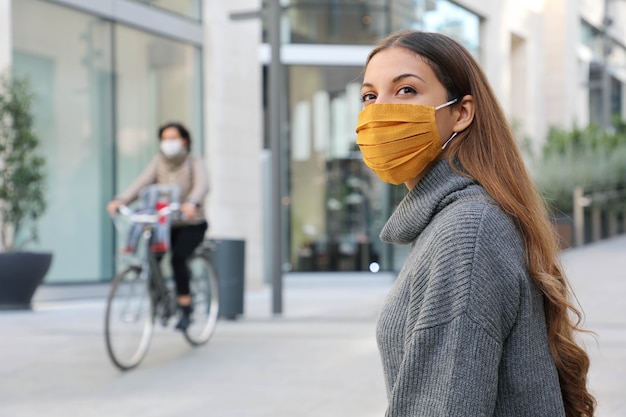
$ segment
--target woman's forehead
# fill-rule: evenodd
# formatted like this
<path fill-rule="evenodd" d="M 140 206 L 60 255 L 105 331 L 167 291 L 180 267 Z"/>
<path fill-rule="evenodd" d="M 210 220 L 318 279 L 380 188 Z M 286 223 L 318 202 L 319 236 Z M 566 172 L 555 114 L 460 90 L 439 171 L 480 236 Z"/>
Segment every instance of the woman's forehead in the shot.
<path fill-rule="evenodd" d="M 384 80 L 389 81 L 402 74 L 413 74 L 418 75 L 422 78 L 432 79 L 435 75 L 432 69 L 425 58 L 406 48 L 400 47 L 392 47 L 381 50 L 371 57 L 364 71 L 364 83 L 371 83 L 370 79 L 376 78 L 379 82 Z"/>

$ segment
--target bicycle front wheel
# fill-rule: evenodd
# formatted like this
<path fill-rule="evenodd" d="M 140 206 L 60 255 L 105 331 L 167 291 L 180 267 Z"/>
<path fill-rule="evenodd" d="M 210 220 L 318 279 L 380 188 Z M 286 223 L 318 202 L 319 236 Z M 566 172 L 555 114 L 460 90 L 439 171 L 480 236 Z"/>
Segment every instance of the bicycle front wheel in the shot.
<path fill-rule="evenodd" d="M 107 302 L 105 325 L 105 335 L 107 351 L 114 365 L 123 370 L 128 370 L 138 365 L 145 356 L 149 347 L 153 329 L 153 311 L 147 274 L 138 267 L 129 267 L 114 278 Z"/>
<path fill-rule="evenodd" d="M 215 329 L 218 317 L 219 305 L 219 297 L 218 293 L 219 289 L 217 275 L 214 268 L 208 259 L 204 255 L 195 254 L 190 257 L 188 261 L 188 266 L 190 274 L 190 290 L 193 304 L 192 321 L 190 325 L 186 330 L 184 334 L 187 341 L 194 346 L 206 343 L 212 335 Z"/>

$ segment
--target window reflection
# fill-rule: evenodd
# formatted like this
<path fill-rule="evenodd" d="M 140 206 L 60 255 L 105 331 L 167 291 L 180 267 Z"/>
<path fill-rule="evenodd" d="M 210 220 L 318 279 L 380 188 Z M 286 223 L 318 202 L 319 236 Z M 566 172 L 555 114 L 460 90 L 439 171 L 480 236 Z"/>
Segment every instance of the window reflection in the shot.
<path fill-rule="evenodd" d="M 584 20 L 581 20 L 581 40 L 582 44 L 590 48 L 595 55 L 602 56 L 602 42 L 601 35 L 600 31 L 590 24 Z"/>
<path fill-rule="evenodd" d="M 621 115 L 623 105 L 623 84 L 621 80 L 626 79 L 626 48 L 621 44 L 610 38 L 608 54 L 604 56 L 603 46 L 604 42 L 600 30 L 584 20 L 580 20 L 581 43 L 590 49 L 591 59 L 584 68 L 588 68 L 589 108 L 589 122 L 598 125 L 602 124 L 603 94 L 603 77 L 606 65 L 608 65 L 609 79 L 609 102 L 611 115 Z"/>
<path fill-rule="evenodd" d="M 373 262 L 384 270 L 392 270 L 402 263 L 403 251 L 381 243 L 378 236 L 390 212 L 406 193 L 405 186 L 393 187 L 382 183 L 366 167 L 355 143 L 356 135 L 354 129 L 361 106 L 359 91 L 362 67 L 292 66 L 289 70 L 289 187 L 290 193 L 289 234 L 290 262 L 294 270 L 368 270 Z M 474 54 L 478 55 L 480 18 L 447 0 L 358 0 L 318 1 L 293 0 L 281 2 L 283 6 L 282 33 L 284 42 L 330 44 L 373 44 L 392 31 L 410 28 L 444 33 L 460 41 Z"/>
<path fill-rule="evenodd" d="M 317 1 L 307 0 L 286 0 L 281 2 L 283 9 L 282 31 L 283 37 L 282 42 L 289 43 L 347 44 L 373 44 L 391 32 L 406 29 L 416 29 L 444 33 L 456 39 L 477 56 L 479 52 L 479 40 L 480 20 L 478 16 L 448 0 L 321 0 Z M 263 4 L 267 8 L 267 1 Z"/>
<path fill-rule="evenodd" d="M 404 4 L 400 10 L 394 11 L 393 16 L 394 28 L 399 29 L 408 28 L 426 31 L 443 33 L 455 39 L 465 46 L 470 52 L 476 56 L 479 54 L 479 34 L 480 20 L 478 16 L 459 6 L 447 0 L 413 0 L 412 13 L 408 10 L 404 13 L 399 12 L 409 8 Z M 398 1 L 399 5 L 407 2 Z"/>
<path fill-rule="evenodd" d="M 34 91 L 33 112 L 35 127 L 41 139 L 42 153 L 46 158 L 48 208 L 39 222 L 39 248 L 54 251 L 54 260 L 46 282 L 100 281 L 109 279 L 113 276 L 114 236 L 111 220 L 105 209 L 106 204 L 117 190 L 127 185 L 145 166 L 158 147 L 157 129 L 159 124 L 169 120 L 177 120 L 187 124 L 194 135 L 193 146 L 198 154 L 201 150 L 201 51 L 194 46 L 160 37 L 46 1 L 38 0 L 20 0 L 12 3 L 13 68 L 18 74 L 27 76 Z"/>
<path fill-rule="evenodd" d="M 385 262 L 381 258 L 381 244 L 378 235 L 386 217 L 383 197 L 387 189 L 366 167 L 355 143 L 356 139 L 354 128 L 362 105 L 359 96 L 359 68 L 333 67 L 289 67 L 290 81 L 291 134 L 289 143 L 290 151 L 291 237 L 291 263 L 294 270 L 302 271 L 369 270 L 371 262 Z"/>
<path fill-rule="evenodd" d="M 113 164 L 112 143 L 112 58 L 111 42 L 112 24 L 96 17 L 38 0 L 21 0 L 13 3 L 13 68 L 18 74 L 27 76 L 34 91 L 34 120 L 36 130 L 41 140 L 42 153 L 46 158 L 48 208 L 38 224 L 39 236 L 39 247 L 54 251 L 54 261 L 46 281 L 72 281 L 99 280 L 112 274 L 112 231 L 110 219 L 104 214 L 104 207 L 113 192 L 112 169 Z"/>
<path fill-rule="evenodd" d="M 202 0 L 134 0 L 143 3 L 185 16 L 197 20 L 201 20 L 201 12 L 202 14 L 201 6 Z"/>
<path fill-rule="evenodd" d="M 201 152 L 200 99 L 196 94 L 200 89 L 199 50 L 193 46 L 154 35 L 124 26 L 118 25 L 115 33 L 117 73 L 116 86 L 117 105 L 116 110 L 117 134 L 117 190 L 124 189 L 143 169 L 157 152 L 158 146 L 158 125 L 170 121 L 178 121 L 189 127 L 193 138 L 192 145 L 197 153 Z"/>
<path fill-rule="evenodd" d="M 292 0 L 285 9 L 287 18 L 285 24 L 289 27 L 284 30 L 288 37 L 284 42 L 291 43 L 347 44 L 372 44 L 389 32 L 389 26 L 387 22 L 388 7 L 383 0 L 375 1 L 357 1 L 351 0 L 329 1 Z"/>

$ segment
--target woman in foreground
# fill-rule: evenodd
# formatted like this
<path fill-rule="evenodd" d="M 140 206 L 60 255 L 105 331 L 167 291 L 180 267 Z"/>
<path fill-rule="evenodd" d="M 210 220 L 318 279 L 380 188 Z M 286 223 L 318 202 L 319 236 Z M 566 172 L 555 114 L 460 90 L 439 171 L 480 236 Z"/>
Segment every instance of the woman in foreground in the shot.
<path fill-rule="evenodd" d="M 596 401 L 586 388 L 589 357 L 575 340 L 581 316 L 569 301 L 570 289 L 558 260 L 559 248 L 545 208 L 527 172 L 508 123 L 482 70 L 468 51 L 452 39 L 442 34 L 407 31 L 393 34 L 380 42 L 367 59 L 361 92 L 364 106 L 357 125 L 357 141 L 366 164 L 385 182 L 406 185 L 409 191 L 381 232 L 381 240 L 396 244 L 412 244 L 412 249 L 382 309 L 377 328 L 377 337 L 383 363 L 389 402 L 386 417 L 432 416 L 573 417 L 593 416 Z"/>

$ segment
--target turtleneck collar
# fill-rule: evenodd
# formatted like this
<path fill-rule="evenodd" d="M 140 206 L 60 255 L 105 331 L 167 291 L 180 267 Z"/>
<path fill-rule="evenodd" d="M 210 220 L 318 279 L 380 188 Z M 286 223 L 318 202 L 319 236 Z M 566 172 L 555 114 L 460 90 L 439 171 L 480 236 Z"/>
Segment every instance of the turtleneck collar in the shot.
<path fill-rule="evenodd" d="M 186 149 L 185 151 L 179 154 L 172 157 L 169 157 L 165 156 L 161 151 L 160 155 L 162 159 L 169 169 L 175 169 L 182 165 L 185 161 L 186 160 L 189 153 Z"/>
<path fill-rule="evenodd" d="M 383 228 L 380 235 L 381 240 L 388 243 L 401 244 L 407 244 L 413 242 L 429 224 L 435 215 L 448 205 L 462 197 L 488 194 L 472 179 L 463 176 L 454 171 L 451 167 L 447 158 L 438 162 L 406 195 L 392 214 Z"/>

